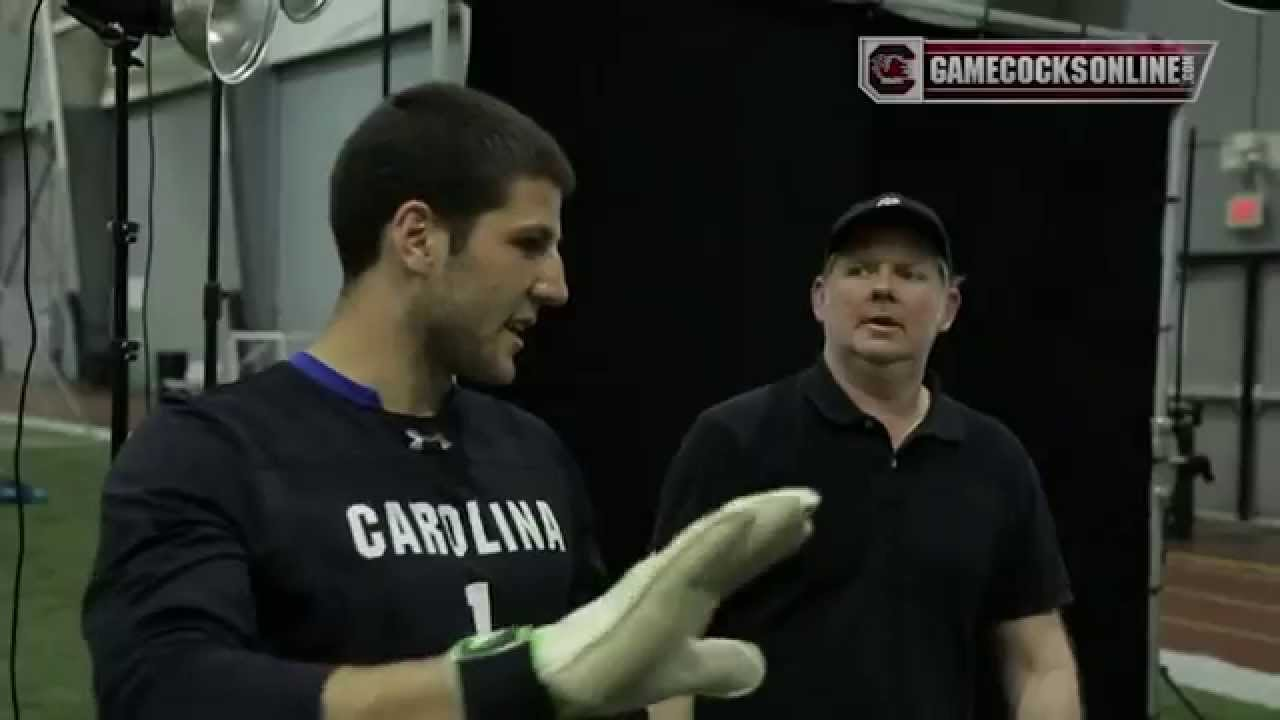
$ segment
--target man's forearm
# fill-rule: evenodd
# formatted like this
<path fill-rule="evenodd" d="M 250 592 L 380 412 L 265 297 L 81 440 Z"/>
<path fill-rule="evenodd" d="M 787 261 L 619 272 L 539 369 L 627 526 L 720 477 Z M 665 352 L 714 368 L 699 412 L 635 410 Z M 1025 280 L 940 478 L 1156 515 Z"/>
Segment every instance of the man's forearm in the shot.
<path fill-rule="evenodd" d="M 402 720 L 407 717 L 416 720 L 464 720 L 456 671 L 452 662 L 442 657 L 369 667 L 340 667 L 329 676 L 322 692 L 323 720 Z"/>
<path fill-rule="evenodd" d="M 1016 720 L 1081 720 L 1082 714 L 1078 683 L 1074 669 L 1069 667 L 1048 670 L 1028 675 L 1021 684 L 1017 700 L 1015 716 Z"/>

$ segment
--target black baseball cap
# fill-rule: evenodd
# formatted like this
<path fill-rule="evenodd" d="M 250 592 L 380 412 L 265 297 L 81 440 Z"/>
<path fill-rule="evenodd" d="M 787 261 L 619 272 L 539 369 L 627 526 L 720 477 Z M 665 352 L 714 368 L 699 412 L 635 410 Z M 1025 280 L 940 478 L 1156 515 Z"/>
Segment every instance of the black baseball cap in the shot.
<path fill-rule="evenodd" d="M 913 229 L 929 242 L 949 267 L 953 265 L 950 237 L 942 221 L 935 211 L 920 201 L 899 193 L 888 192 L 880 194 L 859 202 L 846 211 L 833 225 L 827 241 L 826 255 L 829 256 L 842 248 L 860 228 L 875 226 L 897 226 Z"/>

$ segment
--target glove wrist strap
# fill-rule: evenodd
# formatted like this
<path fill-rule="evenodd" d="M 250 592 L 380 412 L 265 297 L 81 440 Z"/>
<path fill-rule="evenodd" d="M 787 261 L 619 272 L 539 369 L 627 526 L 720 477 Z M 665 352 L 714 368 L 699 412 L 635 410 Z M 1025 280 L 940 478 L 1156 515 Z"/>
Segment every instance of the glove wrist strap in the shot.
<path fill-rule="evenodd" d="M 534 668 L 531 645 L 533 630 L 527 627 L 505 629 L 463 639 L 450 650 L 449 655 L 456 665 L 466 720 L 506 720 L 513 718 L 532 720 L 556 720 L 558 716 L 550 693 L 538 677 Z"/>

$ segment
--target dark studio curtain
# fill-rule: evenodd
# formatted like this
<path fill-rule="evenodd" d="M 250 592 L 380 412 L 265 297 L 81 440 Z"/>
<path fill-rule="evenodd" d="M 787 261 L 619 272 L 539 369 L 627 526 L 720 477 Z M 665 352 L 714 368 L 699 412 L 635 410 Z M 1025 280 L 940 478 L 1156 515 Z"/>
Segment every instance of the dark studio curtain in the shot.
<path fill-rule="evenodd" d="M 1042 473 L 1078 598 L 1067 616 L 1080 661 L 1090 719 L 1144 717 L 1150 445 L 1168 110 L 1162 106 L 875 106 L 857 89 L 859 35 L 974 36 L 860 8 L 812 3 L 522 3 L 473 0 L 474 34 L 468 84 L 505 98 L 544 124 L 564 145 L 579 172 L 580 189 L 566 204 L 564 256 L 569 275 L 570 305 L 548 314 L 521 360 L 520 379 L 503 393 L 546 419 L 561 433 L 587 472 L 607 561 L 620 571 L 646 550 L 660 477 L 686 428 L 700 410 L 743 389 L 778 378 L 814 360 L 820 337 L 809 310 L 808 292 L 826 227 L 854 198 L 889 188 L 919 196 L 940 211 L 955 237 L 958 266 L 967 277 L 959 321 L 935 353 L 934 364 L 948 393 L 1009 423 L 1027 446 Z M 995 713 L 992 684 L 981 717 Z"/>

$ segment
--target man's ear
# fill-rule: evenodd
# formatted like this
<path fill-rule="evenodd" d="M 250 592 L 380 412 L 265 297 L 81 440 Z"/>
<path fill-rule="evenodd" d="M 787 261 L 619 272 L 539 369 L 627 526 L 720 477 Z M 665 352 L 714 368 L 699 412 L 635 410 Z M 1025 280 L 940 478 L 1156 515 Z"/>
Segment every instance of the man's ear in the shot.
<path fill-rule="evenodd" d="M 448 255 L 449 234 L 437 216 L 426 203 L 418 200 L 409 200 L 398 207 L 389 224 L 387 229 L 389 249 L 405 268 L 417 273 L 426 273 Z"/>
<path fill-rule="evenodd" d="M 826 301 L 826 277 L 825 273 L 819 273 L 814 279 L 811 285 L 811 301 L 812 311 L 816 320 L 822 323 L 823 317 L 823 307 Z"/>
<path fill-rule="evenodd" d="M 959 282 L 953 282 L 947 290 L 940 320 L 940 331 L 945 332 L 949 330 L 955 322 L 961 303 L 961 294 L 959 288 Z"/>

